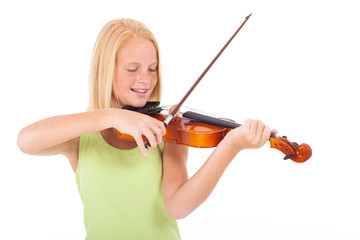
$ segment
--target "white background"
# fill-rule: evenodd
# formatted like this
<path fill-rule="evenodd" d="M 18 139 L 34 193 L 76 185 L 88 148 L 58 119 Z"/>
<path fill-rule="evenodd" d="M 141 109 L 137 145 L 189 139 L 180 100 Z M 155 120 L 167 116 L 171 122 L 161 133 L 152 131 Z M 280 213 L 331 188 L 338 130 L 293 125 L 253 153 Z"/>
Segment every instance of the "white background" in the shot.
<path fill-rule="evenodd" d="M 360 239 L 360 206 L 359 107 L 360 19 L 358 2 L 349 0 L 251 1 L 133 1 L 17 1 L 0 2 L 0 46 L 1 110 L 0 215 L 0 239 L 83 239 L 85 235 L 81 201 L 77 191 L 74 175 L 66 159 L 60 156 L 48 157 L 29 156 L 20 152 L 16 145 L 17 134 L 22 127 L 45 117 L 84 111 L 87 107 L 89 62 L 96 36 L 104 24 L 114 18 L 129 17 L 142 21 L 154 32 L 160 45 L 164 83 L 162 105 L 176 104 L 249 13 L 253 14 L 242 30 L 219 59 L 184 105 L 241 122 L 248 118 L 260 119 L 293 141 L 309 143 L 313 150 L 313 156 L 308 162 L 301 164 L 282 160 L 283 154 L 266 146 L 262 149 L 243 151 L 234 159 L 213 193 L 205 203 L 188 217 L 178 221 L 183 239 L 317 239 Z M 193 175 L 213 149 L 191 149 L 189 172 Z"/>

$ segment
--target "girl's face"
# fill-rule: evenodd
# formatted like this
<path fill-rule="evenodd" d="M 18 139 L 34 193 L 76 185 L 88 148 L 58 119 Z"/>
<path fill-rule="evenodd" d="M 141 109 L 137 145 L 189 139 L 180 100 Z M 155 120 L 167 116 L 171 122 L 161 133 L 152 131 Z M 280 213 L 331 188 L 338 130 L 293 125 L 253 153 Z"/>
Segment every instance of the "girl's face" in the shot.
<path fill-rule="evenodd" d="M 117 54 L 115 66 L 115 73 L 113 87 L 114 94 L 118 97 L 118 104 L 122 107 L 128 105 L 136 107 L 141 107 L 145 105 L 147 100 L 151 94 L 158 80 L 158 67 L 157 50 L 152 42 L 143 38 L 133 38 L 126 41 L 118 52 Z M 116 98 L 112 100 L 116 102 Z"/>

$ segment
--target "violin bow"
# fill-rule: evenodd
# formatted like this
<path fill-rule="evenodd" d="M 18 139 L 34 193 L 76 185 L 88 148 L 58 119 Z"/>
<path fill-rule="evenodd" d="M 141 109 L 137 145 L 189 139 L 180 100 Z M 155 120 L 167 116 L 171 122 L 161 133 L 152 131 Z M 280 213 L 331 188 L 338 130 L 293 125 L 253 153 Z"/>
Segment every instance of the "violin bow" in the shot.
<path fill-rule="evenodd" d="M 181 100 L 171 112 L 168 116 L 164 121 L 165 128 L 167 126 L 176 114 L 185 101 L 199 83 L 208 71 L 219 57 L 238 33 L 239 32 L 250 17 L 253 14 L 249 14 L 251 15 L 248 15 L 240 26 L 235 32 L 232 36 L 223 47 L 220 51 L 210 63 L 207 67 L 188 91 L 185 95 Z"/>
<path fill-rule="evenodd" d="M 299 163 L 307 161 L 312 155 L 312 150 L 309 145 L 304 143 L 299 145 L 295 142 L 288 141 L 286 136 L 281 137 L 277 136 L 272 132 L 269 139 L 271 148 L 274 148 L 284 153 L 285 155 L 284 160 L 290 159 L 294 161 Z M 238 29 L 235 32 L 232 36 L 203 72 L 192 86 L 181 100 L 171 112 L 164 121 L 165 128 L 169 124 L 185 101 L 202 79 L 215 62 L 223 52 L 238 33 L 242 28 L 252 14 L 249 14 L 245 19 Z M 234 128 L 242 125 L 239 124 L 227 122 L 226 125 L 224 122 L 221 124 L 217 124 L 220 125 L 224 124 L 228 127 Z M 206 118 L 209 119 L 209 116 L 200 116 L 194 117 L 193 113 L 193 119 L 200 118 L 206 122 Z M 213 124 L 221 120 L 217 119 L 212 119 L 209 121 Z M 186 117 L 186 113 L 182 115 Z M 188 115 L 187 117 L 192 118 Z"/>

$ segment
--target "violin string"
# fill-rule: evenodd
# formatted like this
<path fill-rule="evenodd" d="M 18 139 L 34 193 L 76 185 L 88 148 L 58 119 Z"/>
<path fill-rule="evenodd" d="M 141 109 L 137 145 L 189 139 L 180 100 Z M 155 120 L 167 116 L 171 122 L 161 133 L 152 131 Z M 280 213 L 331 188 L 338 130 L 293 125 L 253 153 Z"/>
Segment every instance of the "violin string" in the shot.
<path fill-rule="evenodd" d="M 181 115 L 187 111 L 190 111 L 198 113 L 203 115 L 210 116 L 216 118 L 220 118 L 220 117 L 214 114 L 206 113 L 208 112 L 201 111 L 197 109 L 191 108 L 186 106 L 182 106 L 181 108 L 180 106 L 180 110 L 179 112 Z M 169 105 L 165 106 L 157 107 L 163 111 L 168 112 L 166 113 L 171 114 L 169 113 L 171 106 L 172 108 L 172 105 Z"/>
<path fill-rule="evenodd" d="M 212 114 L 202 111 L 195 109 L 185 106 L 184 105 L 183 110 L 191 111 L 202 114 L 203 115 L 209 116 L 217 118 L 219 118 L 219 116 L 217 116 L 213 114 Z M 182 111 L 183 114 L 185 111 Z"/>

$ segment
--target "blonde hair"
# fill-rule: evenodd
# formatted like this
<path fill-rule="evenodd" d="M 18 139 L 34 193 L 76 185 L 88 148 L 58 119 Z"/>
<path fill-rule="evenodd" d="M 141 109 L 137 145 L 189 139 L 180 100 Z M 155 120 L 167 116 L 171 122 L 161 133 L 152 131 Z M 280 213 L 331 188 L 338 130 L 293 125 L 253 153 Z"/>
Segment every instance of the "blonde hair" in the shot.
<path fill-rule="evenodd" d="M 90 69 L 89 82 L 89 88 L 90 92 L 89 97 L 89 103 L 88 110 L 93 110 L 116 107 L 112 105 L 113 88 L 112 90 L 114 75 L 116 55 L 125 41 L 132 38 L 140 37 L 152 41 L 157 51 L 158 65 L 158 81 L 153 91 L 148 100 L 151 101 L 160 101 L 161 87 L 160 61 L 159 56 L 159 48 L 156 39 L 150 30 L 142 23 L 132 19 L 117 19 L 109 22 L 103 27 L 98 36 L 94 47 Z"/>

